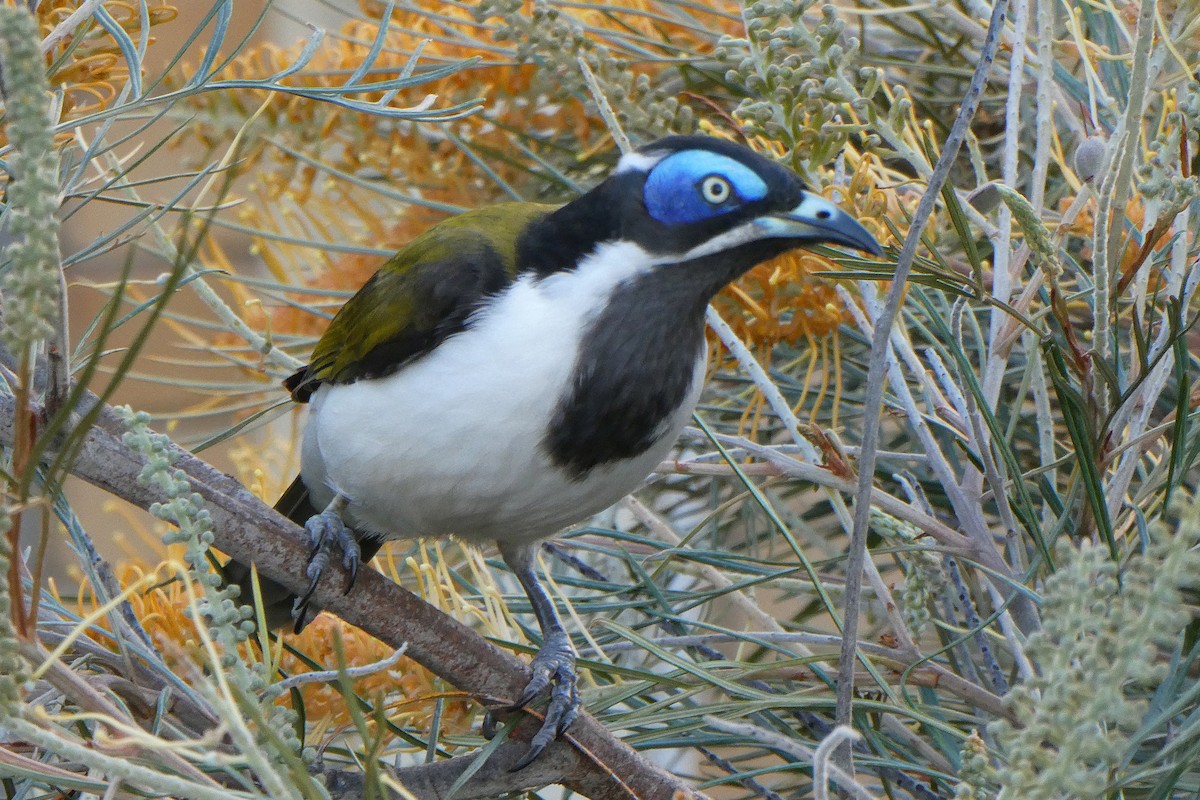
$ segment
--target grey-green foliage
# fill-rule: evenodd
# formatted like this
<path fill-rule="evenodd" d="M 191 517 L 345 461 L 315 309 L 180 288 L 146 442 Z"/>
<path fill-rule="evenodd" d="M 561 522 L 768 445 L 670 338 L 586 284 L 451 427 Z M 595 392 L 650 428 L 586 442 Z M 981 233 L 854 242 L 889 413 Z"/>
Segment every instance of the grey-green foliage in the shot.
<path fill-rule="evenodd" d="M 1151 693 L 1167 672 L 1165 654 L 1177 646 L 1183 627 L 1190 621 L 1180 590 L 1200 582 L 1200 505 L 1191 502 L 1184 510 L 1177 531 L 1162 531 L 1146 553 L 1134 555 L 1119 570 L 1105 547 L 1088 541 L 1076 546 L 1063 542 L 1058 549 L 1059 570 L 1047 580 L 1042 608 L 1043 629 L 1029 638 L 1027 653 L 1038 674 L 1015 688 L 1006 699 L 1017 723 L 998 722 L 991 725 L 1004 764 L 998 771 L 1002 800 L 1069 799 L 1094 800 L 1116 779 L 1118 767 L 1137 744 L 1131 734 L 1143 723 Z"/>
<path fill-rule="evenodd" d="M 11 615 L 10 590 L 8 579 L 11 560 L 14 556 L 9 535 L 12 523 L 7 507 L 0 506 L 0 719 L 8 715 L 20 700 L 20 683 L 23 679 L 24 663 L 19 652 L 16 632 L 12 623 Z"/>
<path fill-rule="evenodd" d="M 870 522 L 872 529 L 891 544 L 897 543 L 896 557 L 905 572 L 904 586 L 897 598 L 906 622 L 913 634 L 919 634 L 931 620 L 935 600 L 946 584 L 946 575 L 942 568 L 942 555 L 935 547 L 921 540 L 920 531 L 913 526 L 893 517 L 878 509 L 872 507 Z"/>
<path fill-rule="evenodd" d="M 4 324 L 0 331 L 0 338 L 14 353 L 22 353 L 33 343 L 51 336 L 59 305 L 58 260 L 58 153 L 54 146 L 50 117 L 50 96 L 36 20 L 25 8 L 0 6 L 0 66 L 3 70 L 5 128 L 12 151 L 5 159 L 11 178 L 6 188 L 6 205 L 0 218 L 7 244 L 0 258 L 0 288 L 4 296 Z"/>
<path fill-rule="evenodd" d="M 999 182 L 991 182 L 982 187 L 974 193 L 974 197 L 984 197 L 993 192 L 1005 203 L 1025 238 L 1026 243 L 1039 258 L 1039 262 L 1052 280 L 1058 280 L 1062 275 L 1064 270 L 1058 254 L 1058 247 L 1051 234 L 1042 220 L 1040 212 L 1018 191 Z"/>
<path fill-rule="evenodd" d="M 249 664 L 239 656 L 238 648 L 254 630 L 249 607 L 237 605 L 237 588 L 222 585 L 222 581 L 209 564 L 207 553 L 213 542 L 212 520 L 202 497 L 193 492 L 186 476 L 174 467 L 169 438 L 148 428 L 149 415 L 123 407 L 122 411 L 128 421 L 129 429 L 124 438 L 126 444 L 147 458 L 147 463 L 139 477 L 140 482 L 160 488 L 168 499 L 166 503 L 155 503 L 149 511 L 177 528 L 165 537 L 166 544 L 183 543 L 191 578 L 204 590 L 198 604 L 201 614 L 223 652 L 221 668 L 243 703 L 251 703 L 265 691 L 268 683 L 265 664 L 258 662 Z M 288 753 L 298 752 L 302 745 L 295 733 L 295 712 L 265 699 L 257 704 L 256 715 L 267 725 L 258 731 L 258 743 L 269 750 L 281 748 Z"/>
<path fill-rule="evenodd" d="M 230 587 L 220 588 L 221 581 L 208 564 L 206 554 L 213 541 L 212 521 L 201 497 L 192 491 L 186 475 L 174 467 L 169 438 L 148 429 L 150 415 L 125 408 L 120 409 L 129 424 L 129 430 L 124 437 L 124 443 L 147 458 L 147 462 L 138 478 L 141 483 L 159 488 L 168 499 L 166 503 L 154 503 L 150 509 L 152 514 L 177 526 L 165 538 L 167 544 L 183 543 L 186 547 L 185 560 L 193 572 L 193 578 L 206 589 L 201 610 L 214 627 L 228 626 L 232 629 L 222 634 L 236 645 L 245 640 L 254 627 L 246 618 L 245 610 L 232 602 L 237 593 Z"/>
<path fill-rule="evenodd" d="M 993 783 L 995 770 L 990 764 L 986 744 L 977 732 L 972 732 L 966 739 L 960 753 L 961 763 L 959 771 L 960 782 L 955 786 L 955 800 L 989 800 L 994 796 L 988 787 Z"/>
<path fill-rule="evenodd" d="M 60 301 L 58 277 L 58 222 L 55 216 L 58 200 L 58 155 L 54 145 L 49 113 L 50 97 L 36 20 L 25 8 L 0 6 L 0 67 L 3 80 L 4 124 L 11 150 L 4 158 L 11 179 L 7 182 L 0 225 L 6 244 L 0 256 L 0 289 L 3 293 L 4 311 L 0 340 L 15 353 L 24 354 L 35 343 L 52 335 Z M 0 509 L 0 718 L 18 706 L 24 667 L 11 617 L 9 570 L 14 554 L 9 536 L 12 522 L 6 506 Z"/>
<path fill-rule="evenodd" d="M 749 136 L 763 136 L 784 145 L 790 153 L 799 153 L 810 163 L 823 164 L 843 148 L 850 134 L 859 128 L 850 124 L 844 108 L 872 95 L 879 86 L 880 74 L 872 68 L 855 74 L 860 42 L 845 35 L 845 25 L 832 5 L 822 6 L 822 19 L 811 32 L 802 16 L 813 4 L 812 0 L 758 0 L 745 7 L 747 39 L 723 38 L 715 54 L 729 66 L 724 77 L 746 95 L 734 113 Z M 852 82 L 838 80 L 839 76 L 852 76 Z M 863 87 L 856 92 L 850 85 Z"/>
<path fill-rule="evenodd" d="M 1200 194 L 1200 179 L 1195 175 L 1185 175 L 1179 164 L 1181 138 L 1194 150 L 1198 135 L 1196 126 L 1200 124 L 1200 84 L 1190 82 L 1182 86 L 1177 96 L 1177 107 L 1166 116 L 1168 123 L 1160 135 L 1148 143 L 1148 157 L 1145 164 L 1140 168 L 1138 190 L 1148 199 L 1156 201 L 1173 215 Z"/>
<path fill-rule="evenodd" d="M 516 60 L 521 64 L 537 64 L 540 89 L 553 97 L 587 97 L 589 92 L 579 61 L 583 60 L 591 71 L 625 132 L 636 139 L 650 139 L 669 133 L 689 133 L 697 127 L 694 112 L 674 96 L 678 89 L 665 83 L 673 73 L 667 71 L 657 79 L 636 71 L 631 62 L 605 45 L 570 14 L 545 2 L 534 2 L 530 13 L 526 16 L 522 0 L 486 0 L 475 7 L 474 14 L 479 23 L 497 16 L 501 22 L 493 28 L 496 41 L 514 43 Z"/>

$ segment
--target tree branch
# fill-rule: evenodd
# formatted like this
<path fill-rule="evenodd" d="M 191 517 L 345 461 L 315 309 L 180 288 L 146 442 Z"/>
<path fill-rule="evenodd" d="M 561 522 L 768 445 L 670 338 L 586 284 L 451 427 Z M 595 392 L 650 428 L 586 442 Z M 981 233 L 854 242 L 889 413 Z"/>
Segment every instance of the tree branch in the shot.
<path fill-rule="evenodd" d="M 516 773 L 509 771 L 527 751 L 525 743 L 509 741 L 499 746 L 482 766 L 453 795 L 453 800 L 483 800 L 522 790 L 533 790 L 549 785 L 583 778 L 587 767 L 582 763 L 575 764 L 575 772 L 563 774 L 561 765 L 540 757 L 532 764 Z M 399 784 L 413 796 L 422 800 L 449 800 L 453 786 L 462 774 L 475 763 L 480 754 L 472 753 L 431 763 L 404 768 L 396 774 Z M 327 768 L 323 772 L 332 800 L 358 800 L 365 795 L 365 781 L 361 772 Z M 392 792 L 394 800 L 405 800 L 406 796 Z"/>
<path fill-rule="evenodd" d="M 342 594 L 348 576 L 340 566 L 332 563 L 314 595 L 315 604 L 395 648 L 407 645 L 407 655 L 447 681 L 487 703 L 509 703 L 519 695 L 529 679 L 529 668 L 515 657 L 496 648 L 476 633 L 374 570 L 362 570 L 351 593 Z M 173 447 L 176 468 L 186 474 L 193 490 L 203 498 L 214 520 L 215 546 L 240 561 L 255 564 L 261 574 L 297 592 L 304 591 L 308 549 L 302 530 L 266 505 L 234 479 L 181 448 Z M 559 783 L 594 800 L 677 800 L 703 797 L 676 777 L 652 765 L 586 712 L 571 727 L 563 740 L 553 743 L 529 769 L 510 775 L 507 792 L 532 785 L 522 776 L 534 769 L 540 785 Z M 92 484 L 143 509 L 168 498 L 137 480 L 145 460 L 122 443 L 123 423 L 111 408 L 103 407 L 94 428 L 86 434 L 70 472 Z M 0 444 L 11 445 L 14 435 L 15 398 L 0 394 Z M 456 766 L 425 769 L 411 777 L 419 786 L 436 787 L 445 776 L 470 762 L 453 760 Z M 537 729 L 539 720 L 528 718 L 514 730 L 514 738 L 525 742 Z M 89 393 L 82 402 L 81 414 L 99 400 Z M 505 747 L 494 756 L 500 768 Z"/>

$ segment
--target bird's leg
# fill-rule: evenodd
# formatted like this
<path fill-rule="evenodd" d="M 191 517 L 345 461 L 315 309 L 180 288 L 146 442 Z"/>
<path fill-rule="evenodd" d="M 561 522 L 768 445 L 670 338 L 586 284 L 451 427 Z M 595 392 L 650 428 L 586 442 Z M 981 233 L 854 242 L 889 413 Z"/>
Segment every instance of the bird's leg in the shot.
<path fill-rule="evenodd" d="M 312 549 L 306 571 L 310 582 L 305 592 L 296 599 L 293 609 L 297 632 L 303 627 L 310 599 L 324 571 L 328 566 L 335 543 L 341 548 L 343 555 L 343 566 L 351 572 L 345 591 L 349 592 L 354 584 L 361 559 L 360 545 L 353 533 L 345 524 L 342 515 L 351 499 L 339 490 L 324 510 L 308 519 L 304 525 Z"/>
<path fill-rule="evenodd" d="M 542 726 L 530 741 L 530 749 L 512 769 L 517 771 L 532 762 L 548 744 L 562 734 L 577 717 L 580 703 L 575 669 L 576 653 L 560 621 L 553 602 L 540 583 L 535 571 L 535 556 L 538 544 L 512 545 L 501 543 L 498 550 L 518 579 L 530 601 L 542 633 L 543 644 L 531 663 L 532 678 L 518 699 L 502 711 L 515 711 L 530 703 L 547 689 L 551 687 L 550 700 Z"/>

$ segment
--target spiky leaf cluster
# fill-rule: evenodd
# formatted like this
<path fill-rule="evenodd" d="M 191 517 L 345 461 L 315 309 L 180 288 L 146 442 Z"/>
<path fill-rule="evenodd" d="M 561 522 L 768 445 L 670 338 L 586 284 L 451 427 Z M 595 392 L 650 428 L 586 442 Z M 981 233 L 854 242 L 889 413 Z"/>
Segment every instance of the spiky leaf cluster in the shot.
<path fill-rule="evenodd" d="M 734 113 L 750 136 L 761 136 L 782 144 L 789 152 L 802 154 L 809 163 L 822 164 L 834 156 L 858 128 L 847 114 L 850 103 L 872 95 L 880 77 L 873 69 L 853 78 L 856 85 L 865 81 L 864 88 L 856 93 L 842 77 L 856 73 L 859 40 L 845 35 L 845 25 L 831 4 L 821 7 L 822 19 L 811 32 L 803 17 L 813 0 L 759 0 L 746 7 L 746 38 L 725 37 L 715 53 L 728 67 L 724 78 L 746 95 Z"/>
<path fill-rule="evenodd" d="M 1028 655 L 1038 674 L 1013 690 L 1006 701 L 1017 723 L 998 722 L 991 726 L 1006 765 L 1000 770 L 1001 798 L 1031 800 L 1058 798 L 1091 798 L 1102 794 L 1131 747 L 1132 733 L 1143 723 L 1149 694 L 1162 679 L 1166 668 L 1159 648 L 1173 648 L 1188 617 L 1180 590 L 1195 584 L 1200 573 L 1200 555 L 1193 549 L 1200 539 L 1200 526 L 1194 506 L 1176 533 L 1164 536 L 1144 554 L 1134 555 L 1120 571 L 1104 547 L 1087 541 L 1075 546 L 1065 542 L 1058 548 L 1059 570 L 1047 580 L 1042 609 L 1043 629 L 1029 638 Z"/>
<path fill-rule="evenodd" d="M 0 331 L 0 339 L 15 352 L 21 352 L 33 343 L 51 336 L 59 305 L 57 222 L 59 156 L 54 146 L 49 110 L 49 87 L 39 46 L 41 39 L 35 18 L 22 8 L 0 6 L 0 66 L 3 70 L 4 122 L 8 140 L 14 150 L 6 158 L 6 167 L 10 175 L 4 211 L 0 218 L 7 244 L 0 256 L 0 289 L 4 297 L 4 324 Z"/>
<path fill-rule="evenodd" d="M 625 132 L 635 139 L 652 139 L 668 133 L 689 133 L 695 129 L 696 121 L 692 109 L 680 102 L 668 84 L 670 72 L 654 76 L 636 71 L 629 61 L 618 57 L 594 37 L 589 37 L 580 21 L 543 1 L 533 3 L 531 12 L 526 16 L 521 0 L 488 0 L 479 4 L 474 13 L 480 23 L 498 16 L 499 24 L 493 23 L 493 38 L 500 42 L 513 42 L 518 63 L 539 65 L 538 89 L 559 100 L 590 96 L 580 62 L 586 63 Z"/>
<path fill-rule="evenodd" d="M 237 588 L 225 586 L 208 562 L 207 551 L 213 540 L 212 519 L 201 496 L 193 492 L 185 474 L 173 467 L 174 457 L 168 437 L 154 432 L 148 427 L 149 415 L 124 407 L 123 412 L 130 427 L 123 442 L 148 459 L 138 479 L 144 484 L 158 487 L 168 499 L 166 503 L 154 503 L 150 513 L 175 525 L 177 529 L 165 537 L 166 544 L 181 543 L 186 547 L 185 559 L 190 568 L 190 578 L 203 587 L 204 593 L 198 604 L 201 615 L 206 621 L 222 651 L 220 667 L 245 700 L 265 691 L 268 683 L 266 666 L 260 662 L 249 664 L 239 656 L 238 648 L 254 630 L 249 607 L 237 605 Z M 298 751 L 302 746 L 295 733 L 295 714 L 293 710 L 265 701 L 258 708 L 267 724 L 266 729 L 259 731 L 259 743 L 266 747 L 278 744 L 290 752 Z"/>

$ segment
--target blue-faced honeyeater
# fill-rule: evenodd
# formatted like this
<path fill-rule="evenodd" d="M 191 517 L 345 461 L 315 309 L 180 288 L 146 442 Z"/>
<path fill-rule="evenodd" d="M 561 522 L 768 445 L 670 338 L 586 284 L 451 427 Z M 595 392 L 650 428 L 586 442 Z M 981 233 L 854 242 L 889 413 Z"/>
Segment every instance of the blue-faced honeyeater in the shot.
<path fill-rule="evenodd" d="M 605 181 L 562 207 L 509 202 L 465 213 L 432 227 L 398 252 L 343 306 L 317 344 L 308 365 L 284 382 L 295 400 L 309 404 L 300 475 L 276 507 L 308 530 L 315 553 L 308 575 L 314 588 L 335 545 L 352 571 L 390 539 L 453 534 L 469 542 L 495 543 L 529 597 L 544 638 L 527 688 L 512 708 L 524 706 L 549 689 L 551 705 L 523 763 L 530 761 L 576 717 L 575 650 L 533 568 L 539 542 L 615 503 L 642 482 L 674 445 L 701 392 L 706 362 L 704 310 L 715 293 L 752 267 L 792 248 L 828 242 L 878 254 L 879 245 L 863 226 L 831 203 L 808 191 L 795 173 L 741 145 L 707 137 L 674 135 L 624 155 Z M 282 586 L 261 580 L 267 624 L 302 626 L 313 611 Z M 247 568 L 230 563 L 225 574 L 249 596 Z"/>

